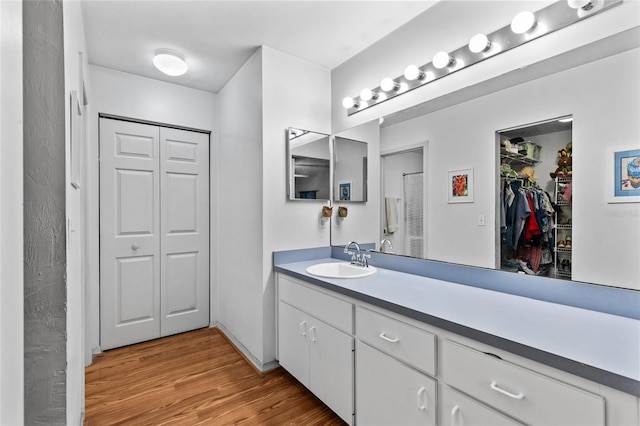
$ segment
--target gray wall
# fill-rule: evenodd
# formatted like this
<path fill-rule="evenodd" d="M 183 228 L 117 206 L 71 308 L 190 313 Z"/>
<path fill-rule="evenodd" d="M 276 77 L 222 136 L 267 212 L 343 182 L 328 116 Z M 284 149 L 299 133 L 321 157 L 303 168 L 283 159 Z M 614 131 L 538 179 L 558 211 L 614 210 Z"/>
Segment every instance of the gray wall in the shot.
<path fill-rule="evenodd" d="M 65 141 L 63 28 L 62 1 L 23 1 L 24 73 L 24 320 L 24 350 L 25 424 L 66 424 L 66 287 L 65 272 L 66 254 L 65 223 Z"/>

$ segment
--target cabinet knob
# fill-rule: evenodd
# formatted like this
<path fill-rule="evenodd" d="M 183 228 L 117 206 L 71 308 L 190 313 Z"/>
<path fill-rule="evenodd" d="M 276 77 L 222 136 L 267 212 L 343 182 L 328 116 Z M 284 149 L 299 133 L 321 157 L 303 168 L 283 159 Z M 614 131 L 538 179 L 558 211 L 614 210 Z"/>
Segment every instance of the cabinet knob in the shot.
<path fill-rule="evenodd" d="M 133 251 L 137 251 L 140 247 L 139 244 L 135 244 L 135 242 L 131 247 L 131 248 Z"/>

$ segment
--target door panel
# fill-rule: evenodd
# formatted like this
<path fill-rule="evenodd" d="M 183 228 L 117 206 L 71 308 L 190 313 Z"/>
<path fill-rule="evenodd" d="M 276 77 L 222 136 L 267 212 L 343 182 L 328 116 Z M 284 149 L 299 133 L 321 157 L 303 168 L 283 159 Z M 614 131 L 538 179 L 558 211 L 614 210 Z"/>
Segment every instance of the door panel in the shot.
<path fill-rule="evenodd" d="M 198 277 L 197 272 L 198 258 L 198 253 L 182 253 L 169 255 L 165 258 L 167 263 L 166 267 L 167 273 L 165 278 L 167 291 L 167 315 L 170 316 L 194 311 L 198 308 L 197 304 L 198 298 Z"/>
<path fill-rule="evenodd" d="M 310 389 L 309 370 L 309 349 L 307 337 L 310 327 L 308 315 L 291 306 L 284 302 L 280 301 L 278 306 L 279 312 L 278 331 L 279 361 L 280 365 L 284 368 L 306 387 Z"/>
<path fill-rule="evenodd" d="M 210 325 L 209 324 L 209 138 L 206 134 L 166 128 L 160 128 L 160 167 L 162 195 L 160 204 L 161 214 L 161 262 L 162 268 L 161 335 L 165 336 Z"/>
<path fill-rule="evenodd" d="M 159 198 L 159 136 L 157 127 L 135 123 L 100 119 L 100 216 L 100 296 L 101 300 L 100 323 L 102 349 L 108 349 L 160 337 L 160 232 L 160 217 L 157 205 Z"/>
<path fill-rule="evenodd" d="M 155 297 L 156 290 L 154 287 L 154 258 L 150 256 L 140 256 L 117 259 L 118 267 L 117 290 L 117 302 L 118 315 L 116 325 L 120 326 L 128 323 L 144 321 L 154 321 Z"/>

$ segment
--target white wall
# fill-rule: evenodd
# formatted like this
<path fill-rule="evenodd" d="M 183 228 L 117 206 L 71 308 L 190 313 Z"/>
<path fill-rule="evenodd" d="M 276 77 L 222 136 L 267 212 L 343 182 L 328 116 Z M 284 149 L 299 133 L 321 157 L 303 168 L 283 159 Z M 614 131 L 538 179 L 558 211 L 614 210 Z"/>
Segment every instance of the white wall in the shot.
<path fill-rule="evenodd" d="M 295 127 L 330 134 L 330 71 L 265 46 L 262 46 L 263 70 L 263 122 L 263 157 L 262 161 L 263 175 L 262 189 L 263 205 L 263 250 L 262 269 L 263 325 L 264 341 L 263 353 L 265 363 L 275 359 L 275 287 L 272 255 L 274 251 L 330 245 L 330 223 L 321 219 L 322 201 L 289 201 L 286 196 L 287 167 L 285 131 L 287 127 Z"/>
<path fill-rule="evenodd" d="M 66 157 L 66 207 L 67 229 L 67 393 L 67 424 L 78 425 L 82 423 L 84 408 L 84 365 L 91 361 L 90 345 L 85 345 L 85 289 L 84 244 L 86 233 L 84 222 L 85 213 L 84 180 L 86 161 L 79 161 L 80 187 L 72 187 L 71 182 L 71 141 L 72 129 L 69 123 L 78 121 L 79 140 L 75 146 L 79 155 L 85 151 L 80 149 L 86 145 L 86 136 L 83 132 L 86 121 L 82 96 L 83 80 L 89 83 L 85 77 L 87 66 L 87 54 L 80 2 L 67 2 L 63 8 L 65 68 L 65 116 L 66 130 L 65 135 Z M 70 109 L 70 97 L 73 91 L 78 94 L 82 117 Z"/>
<path fill-rule="evenodd" d="M 260 365 L 263 360 L 262 295 L 261 287 L 262 275 L 263 207 L 261 182 L 263 173 L 262 118 L 262 52 L 258 50 L 219 93 L 219 139 L 218 156 L 219 166 L 218 263 L 219 323 L 233 338 L 254 363 Z"/>
<path fill-rule="evenodd" d="M 24 314 L 23 307 L 24 291 L 23 268 L 23 119 L 22 3 L 2 1 L 0 5 L 0 212 L 0 302 L 0 393 L 0 424 L 17 425 L 24 423 Z"/>
<path fill-rule="evenodd" d="M 383 129 L 383 137 L 412 145 L 425 138 L 429 139 L 428 188 L 429 219 L 427 225 L 429 257 L 438 260 L 494 268 L 496 221 L 495 211 L 497 168 L 495 131 L 566 115 L 573 114 L 573 165 L 574 175 L 573 198 L 573 280 L 640 289 L 640 267 L 636 254 L 625 241 L 631 236 L 640 235 L 640 208 L 637 204 L 607 204 L 606 193 L 612 178 L 608 174 L 607 153 L 610 148 L 637 145 L 640 138 L 640 84 L 637 77 L 640 73 L 640 48 L 536 80 Z M 445 190 L 447 170 L 474 167 L 474 204 L 448 204 Z M 487 226 L 477 226 L 477 218 L 481 213 L 487 217 Z"/>
<path fill-rule="evenodd" d="M 87 218 L 88 244 L 86 250 L 90 263 L 87 291 L 88 329 L 89 347 L 96 351 L 99 347 L 99 242 L 98 238 L 99 224 L 99 211 L 98 114 L 102 113 L 210 131 L 212 132 L 210 141 L 211 169 L 211 269 L 210 273 L 211 285 L 211 320 L 213 324 L 216 320 L 216 261 L 217 237 L 215 224 L 217 220 L 217 179 L 217 95 L 151 79 L 90 65 L 89 76 L 90 86 L 88 90 L 89 139 L 87 156 L 88 160 L 86 190 L 88 210 Z"/>

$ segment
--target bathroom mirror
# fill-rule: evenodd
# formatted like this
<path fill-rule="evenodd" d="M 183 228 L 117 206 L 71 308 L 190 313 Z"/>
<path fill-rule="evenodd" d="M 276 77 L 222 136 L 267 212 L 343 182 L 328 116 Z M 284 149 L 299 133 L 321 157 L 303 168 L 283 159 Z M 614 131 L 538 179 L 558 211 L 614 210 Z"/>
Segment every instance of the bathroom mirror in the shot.
<path fill-rule="evenodd" d="M 368 175 L 368 163 L 367 142 L 355 140 L 339 136 L 334 136 L 333 163 L 334 161 L 334 188 L 333 197 L 335 202 L 367 202 Z"/>
<path fill-rule="evenodd" d="M 369 200 L 357 220 L 349 218 L 339 224 L 332 222 L 332 244 L 341 245 L 353 239 L 359 242 L 375 242 L 375 250 L 380 251 L 380 243 L 385 237 L 385 198 L 403 199 L 404 195 L 401 186 L 392 193 L 384 194 L 385 178 L 384 166 L 373 168 L 385 161 L 395 161 L 391 154 L 405 152 L 417 156 L 422 147 L 423 169 L 419 168 L 419 158 L 411 170 L 399 170 L 405 173 L 423 172 L 424 218 L 422 255 L 405 252 L 394 242 L 394 254 L 500 270 L 500 182 L 501 146 L 495 132 L 506 133 L 509 138 L 521 137 L 527 142 L 542 146 L 536 172 L 539 186 L 555 198 L 555 183 L 550 175 L 558 169 L 558 151 L 572 142 L 573 169 L 577 171 L 573 179 L 572 224 L 565 207 L 554 245 L 563 240 L 565 257 L 552 259 L 557 276 L 575 281 L 639 290 L 637 253 L 629 249 L 628 236 L 640 233 L 640 203 L 612 201 L 610 195 L 614 181 L 612 170 L 615 152 L 638 145 L 637 104 L 635 72 L 639 66 L 636 49 L 582 64 L 567 70 L 487 92 L 481 97 L 470 96 L 463 102 L 453 96 L 386 114 L 380 128 L 379 150 L 369 151 L 369 181 L 382 183 L 369 191 Z M 557 146 L 536 141 L 533 135 L 524 133 L 519 127 L 567 116 L 573 116 L 571 135 L 567 130 L 556 138 Z M 459 171 L 469 172 L 474 198 L 452 203 L 448 196 L 450 175 Z M 365 236 L 360 227 L 360 220 L 376 214 L 378 219 Z M 612 69 L 625 71 L 612 80 L 607 73 Z M 401 226 L 404 220 L 399 211 L 395 223 Z M 567 248 L 567 238 L 571 237 L 571 249 Z M 537 158 L 536 152 L 524 154 Z M 545 139 L 554 136 L 546 131 Z"/>
<path fill-rule="evenodd" d="M 289 200 L 320 200 L 325 201 L 330 199 L 330 164 L 331 160 L 330 139 L 329 135 L 298 128 L 288 128 L 287 133 L 288 182 L 287 189 Z"/>

